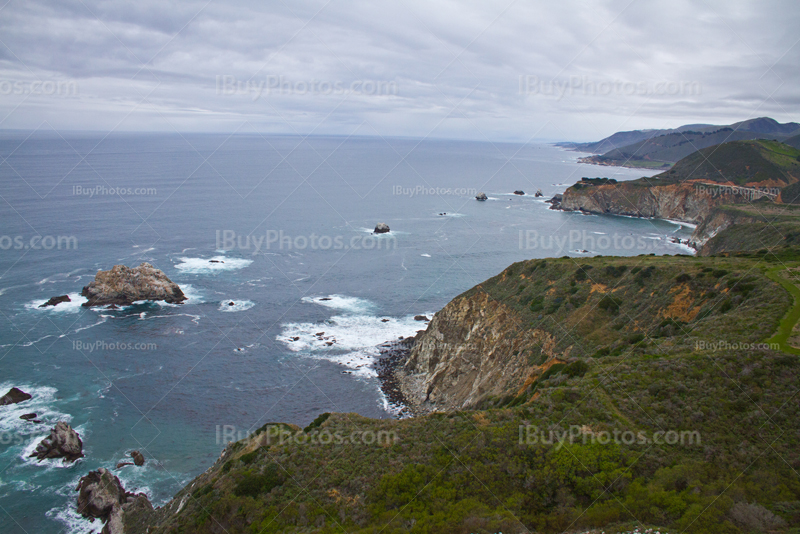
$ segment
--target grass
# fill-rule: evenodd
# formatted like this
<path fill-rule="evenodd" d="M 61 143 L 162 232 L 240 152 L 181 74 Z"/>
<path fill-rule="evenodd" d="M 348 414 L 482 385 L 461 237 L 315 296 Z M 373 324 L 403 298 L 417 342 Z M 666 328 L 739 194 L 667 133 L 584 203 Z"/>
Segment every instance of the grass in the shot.
<path fill-rule="evenodd" d="M 767 271 L 766 276 L 772 280 L 780 284 L 794 297 L 794 304 L 781 321 L 777 333 L 766 341 L 768 343 L 778 343 L 782 351 L 792 354 L 800 355 L 800 349 L 795 348 L 788 344 L 788 340 L 791 336 L 794 328 L 800 318 L 800 291 L 794 283 L 781 276 L 782 273 L 787 271 L 783 268 L 778 267 Z"/>

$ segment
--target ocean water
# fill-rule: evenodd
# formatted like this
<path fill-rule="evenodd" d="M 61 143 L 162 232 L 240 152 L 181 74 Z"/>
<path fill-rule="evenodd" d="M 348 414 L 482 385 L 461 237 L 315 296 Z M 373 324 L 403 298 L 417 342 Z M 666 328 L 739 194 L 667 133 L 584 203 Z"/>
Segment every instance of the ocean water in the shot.
<path fill-rule="evenodd" d="M 689 236 L 691 229 L 672 222 L 555 212 L 543 201 L 584 176 L 610 176 L 622 181 L 653 172 L 578 165 L 578 154 L 542 144 L 523 145 L 404 139 L 238 135 L 72 134 L 13 132 L 0 135 L 0 395 L 15 386 L 34 395 L 32 400 L 0 409 L 0 533 L 93 532 L 102 527 L 80 519 L 73 509 L 79 477 L 98 467 L 112 468 L 135 448 L 145 453 L 146 465 L 115 470 L 128 491 L 145 491 L 158 506 L 215 461 L 228 439 L 241 437 L 266 422 L 281 421 L 305 425 L 324 411 L 355 412 L 374 418 L 395 417 L 396 409 L 383 398 L 372 366 L 379 343 L 412 335 L 425 326 L 413 316 L 432 314 L 457 295 L 516 261 L 537 257 L 689 253 L 668 238 Z M 81 307 L 80 291 L 98 272 L 119 264 L 134 266 L 146 261 L 163 270 L 190 297 L 184 304 L 140 303 L 114 310 Z M 71 465 L 27 457 L 58 420 L 69 421 L 83 439 L 86 457 Z M 72 301 L 53 308 L 39 308 L 49 297 L 67 294 Z M 375 236 L 370 232 L 379 221 L 389 224 L 391 233 Z M 28 412 L 38 413 L 39 425 L 18 418 Z M 487 202 L 475 201 L 477 191 L 487 192 Z"/>

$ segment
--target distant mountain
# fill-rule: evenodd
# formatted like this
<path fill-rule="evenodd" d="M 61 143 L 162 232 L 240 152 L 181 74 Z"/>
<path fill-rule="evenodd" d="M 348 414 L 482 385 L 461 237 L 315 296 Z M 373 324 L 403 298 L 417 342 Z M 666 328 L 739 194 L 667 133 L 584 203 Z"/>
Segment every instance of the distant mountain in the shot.
<path fill-rule="evenodd" d="M 761 117 L 725 126 L 703 125 L 686 125 L 673 130 L 660 130 L 620 132 L 595 143 L 571 144 L 559 145 L 580 151 L 597 152 L 605 150 L 601 155 L 584 158 L 583 162 L 605 165 L 637 167 L 668 167 L 673 163 L 701 149 L 727 142 L 757 139 L 771 139 L 784 141 L 793 136 L 800 134 L 800 124 L 794 122 L 781 124 L 771 118 Z M 628 139 L 630 143 L 624 144 Z"/>
<path fill-rule="evenodd" d="M 789 138 L 784 141 L 785 144 L 795 147 L 800 149 L 800 135 L 796 135 L 794 136 Z"/>

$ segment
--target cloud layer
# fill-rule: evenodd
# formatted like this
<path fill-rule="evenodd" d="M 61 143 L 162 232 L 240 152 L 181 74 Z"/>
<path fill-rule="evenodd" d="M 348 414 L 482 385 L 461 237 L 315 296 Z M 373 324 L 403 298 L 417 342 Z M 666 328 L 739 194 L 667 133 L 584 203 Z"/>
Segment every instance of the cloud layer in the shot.
<path fill-rule="evenodd" d="M 483 140 L 596 139 L 622 129 L 674 127 L 686 123 L 726 123 L 767 115 L 782 122 L 799 119 L 800 46 L 796 29 L 800 24 L 800 12 L 792 1 L 754 2 L 623 1 L 569 2 L 498 2 L 401 0 L 393 3 L 360 1 L 220 2 L 11 0 L 0 12 L 0 128 L 187 131 L 226 131 L 451 137 Z"/>

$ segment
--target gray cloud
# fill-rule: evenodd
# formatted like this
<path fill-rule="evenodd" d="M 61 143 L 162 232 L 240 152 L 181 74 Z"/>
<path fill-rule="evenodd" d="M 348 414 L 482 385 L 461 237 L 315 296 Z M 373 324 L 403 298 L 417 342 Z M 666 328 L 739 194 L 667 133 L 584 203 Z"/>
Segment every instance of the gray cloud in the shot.
<path fill-rule="evenodd" d="M 620 129 L 673 127 L 687 122 L 727 123 L 765 114 L 781 121 L 797 120 L 800 74 L 800 47 L 796 33 L 800 14 L 792 1 L 754 2 L 709 1 L 499 2 L 401 0 L 394 3 L 325 1 L 269 2 L 55 1 L 11 0 L 0 13 L 0 128 L 30 128 L 211 131 L 248 131 L 426 136 L 483 139 L 595 139 Z"/>

